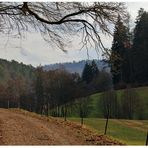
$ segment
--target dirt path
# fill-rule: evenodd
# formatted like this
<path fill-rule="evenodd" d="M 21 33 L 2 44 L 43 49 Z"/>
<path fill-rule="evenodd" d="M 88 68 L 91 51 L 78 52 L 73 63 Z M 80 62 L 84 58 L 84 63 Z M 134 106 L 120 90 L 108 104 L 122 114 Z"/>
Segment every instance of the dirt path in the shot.
<path fill-rule="evenodd" d="M 108 145 L 117 144 L 121 144 L 117 142 L 116 142 L 104 137 L 105 136 L 99 136 L 93 135 L 91 131 L 88 130 L 70 122 L 63 122 L 63 121 L 59 119 L 59 120 L 52 118 L 42 117 L 33 113 L 32 113 L 21 111 L 14 110 L 0 109 L 0 144 L 3 145 L 75 145 L 102 144 L 110 144 Z"/>

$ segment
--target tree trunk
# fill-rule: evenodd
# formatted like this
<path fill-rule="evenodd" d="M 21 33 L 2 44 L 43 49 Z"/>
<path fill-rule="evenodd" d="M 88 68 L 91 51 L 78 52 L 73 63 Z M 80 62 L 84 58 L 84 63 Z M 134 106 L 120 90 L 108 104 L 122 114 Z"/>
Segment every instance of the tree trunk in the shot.
<path fill-rule="evenodd" d="M 83 117 L 81 117 L 81 125 L 82 127 L 84 122 Z"/>
<path fill-rule="evenodd" d="M 47 113 L 49 117 L 49 103 L 47 105 L 47 111 L 48 113 Z"/>
<path fill-rule="evenodd" d="M 148 144 L 148 130 L 147 132 L 146 143 L 146 147 Z"/>
<path fill-rule="evenodd" d="M 9 99 L 8 101 L 8 110 L 9 108 Z"/>
<path fill-rule="evenodd" d="M 20 110 L 20 102 L 18 102 L 18 107 Z"/>
<path fill-rule="evenodd" d="M 108 110 L 106 122 L 104 135 L 106 135 L 108 126 L 109 114 L 109 108 Z"/>
<path fill-rule="evenodd" d="M 67 108 L 65 104 L 65 110 L 64 117 L 64 121 L 67 121 Z"/>
<path fill-rule="evenodd" d="M 59 105 L 57 105 L 57 115 L 59 118 Z"/>

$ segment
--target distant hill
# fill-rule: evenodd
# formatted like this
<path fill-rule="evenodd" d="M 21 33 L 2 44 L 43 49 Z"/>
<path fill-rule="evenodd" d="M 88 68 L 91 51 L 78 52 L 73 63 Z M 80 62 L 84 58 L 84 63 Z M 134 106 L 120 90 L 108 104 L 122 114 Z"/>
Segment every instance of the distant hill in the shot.
<path fill-rule="evenodd" d="M 22 63 L 20 63 L 16 61 L 12 60 L 13 61 L 9 61 L 2 59 L 0 59 L 0 83 L 8 83 L 6 82 L 10 79 L 14 79 L 18 77 L 22 77 L 24 79 L 29 81 L 33 79 L 34 77 L 34 72 L 35 68 L 31 65 L 26 65 Z"/>
<path fill-rule="evenodd" d="M 14 60 L 10 61 L 4 59 L 0 59 L 0 83 L 7 82 L 7 80 L 12 79 L 14 79 L 16 77 L 22 77 L 28 80 L 33 79 L 34 75 L 34 73 L 35 67 L 34 67 L 31 65 L 26 65 L 22 63 L 20 63 Z M 69 72 L 71 73 L 75 73 L 75 72 L 80 74 L 81 76 L 85 63 L 87 62 L 91 62 L 92 60 L 87 61 L 83 60 L 82 61 L 76 62 L 75 61 L 73 62 L 59 63 L 47 65 L 43 66 L 43 69 L 47 71 L 49 70 L 53 70 L 58 69 L 63 67 L 64 68 Z M 103 69 L 108 72 L 110 71 L 108 65 L 105 61 L 101 60 L 95 60 L 96 63 L 100 71 L 101 70 Z"/>
<path fill-rule="evenodd" d="M 69 72 L 71 73 L 75 73 L 75 72 L 80 74 L 81 75 L 85 64 L 86 62 L 85 60 L 81 60 L 83 61 L 75 62 L 75 61 L 73 62 L 59 63 L 47 65 L 43 66 L 43 69 L 48 71 L 49 70 L 53 70 L 58 69 L 63 67 L 64 68 Z M 101 60 L 95 60 L 96 63 L 100 71 L 101 70 L 103 69 L 108 72 L 110 71 L 108 65 L 105 61 Z M 93 61 L 91 60 L 87 61 L 89 62 Z"/>

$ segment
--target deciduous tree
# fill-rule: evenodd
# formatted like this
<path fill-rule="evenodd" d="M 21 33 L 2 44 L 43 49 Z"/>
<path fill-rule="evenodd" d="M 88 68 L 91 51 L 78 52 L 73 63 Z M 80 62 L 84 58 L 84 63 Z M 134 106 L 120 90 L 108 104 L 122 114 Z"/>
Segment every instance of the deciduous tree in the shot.
<path fill-rule="evenodd" d="M 122 18 L 126 18 L 126 11 L 125 7 L 123 3 L 107 2 L 94 2 L 90 3 L 70 2 L 0 2 L 0 31 L 3 33 L 15 35 L 17 29 L 17 35 L 22 35 L 24 31 L 28 31 L 31 28 L 35 30 L 40 32 L 45 40 L 50 42 L 50 44 L 56 43 L 54 45 L 58 46 L 60 49 L 64 50 L 64 46 L 69 42 L 73 35 L 81 35 L 81 39 L 82 47 L 88 47 L 88 44 L 91 45 L 97 49 L 100 47 L 101 49 L 105 49 L 101 41 L 100 34 L 99 32 L 101 31 L 104 33 L 111 34 L 110 25 L 108 24 L 115 24 L 115 23 L 119 14 Z"/>

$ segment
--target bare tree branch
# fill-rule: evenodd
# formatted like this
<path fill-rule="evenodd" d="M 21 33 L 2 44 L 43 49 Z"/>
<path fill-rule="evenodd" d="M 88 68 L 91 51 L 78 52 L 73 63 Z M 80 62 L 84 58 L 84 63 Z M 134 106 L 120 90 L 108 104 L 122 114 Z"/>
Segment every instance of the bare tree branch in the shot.
<path fill-rule="evenodd" d="M 13 32 L 18 31 L 18 35 L 21 35 L 25 31 L 27 31 L 30 26 L 37 31 L 41 32 L 41 34 L 46 41 L 53 43 L 64 51 L 64 47 L 67 42 L 72 39 L 73 36 L 77 35 L 81 36 L 82 40 L 81 43 L 83 44 L 82 48 L 89 48 L 89 46 L 93 47 L 97 50 L 100 49 L 105 52 L 107 52 L 101 40 L 100 33 L 112 35 L 112 30 L 110 26 L 115 24 L 119 14 L 123 19 L 126 18 L 126 9 L 123 3 L 105 2 L 85 3 L 75 2 L 71 3 L 67 2 L 68 3 L 60 2 L 51 2 L 47 3 L 43 2 L 35 2 L 37 3 L 30 2 L 16 3 L 10 2 L 11 3 L 4 2 L 0 2 L 0 19 L 1 21 L 0 26 L 0 30 L 6 33 L 9 32 L 10 34 Z M 10 31 L 7 30 L 12 30 Z"/>

